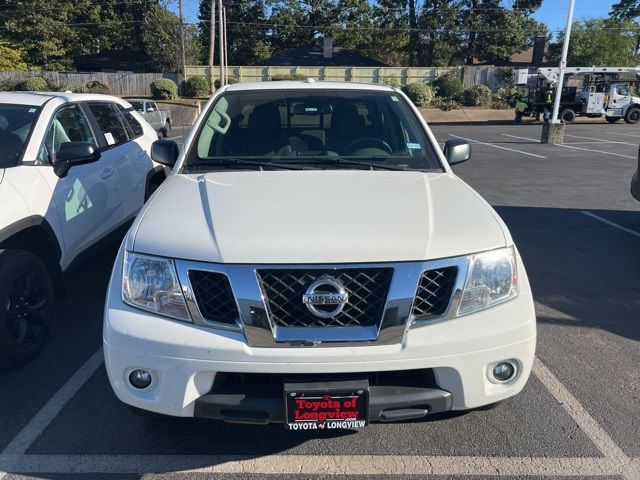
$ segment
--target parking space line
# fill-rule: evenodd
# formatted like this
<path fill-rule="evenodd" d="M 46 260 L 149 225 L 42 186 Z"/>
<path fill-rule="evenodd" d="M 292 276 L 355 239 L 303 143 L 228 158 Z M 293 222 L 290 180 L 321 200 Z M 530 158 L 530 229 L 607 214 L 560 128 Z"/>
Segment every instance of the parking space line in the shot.
<path fill-rule="evenodd" d="M 573 418 L 575 422 L 606 458 L 612 459 L 627 464 L 630 460 L 622 450 L 604 430 L 582 405 L 567 389 L 553 373 L 537 358 L 534 364 L 533 371 L 536 376 L 560 404 L 565 411 Z"/>
<path fill-rule="evenodd" d="M 609 131 L 607 133 L 615 135 L 626 136 L 636 138 L 640 135 L 636 134 L 630 134 L 626 133 L 614 132 Z"/>
<path fill-rule="evenodd" d="M 557 147 L 561 147 L 566 148 L 578 150 L 585 151 L 593 153 L 597 153 L 601 154 L 621 157 L 633 159 L 635 160 L 638 157 L 628 155 L 620 154 L 612 152 L 607 152 L 596 150 L 583 148 L 570 145 L 562 144 L 556 144 Z"/>
<path fill-rule="evenodd" d="M 166 472 L 173 474 L 201 473 L 216 474 L 239 474 L 322 475 L 389 475 L 403 477 L 407 475 L 439 475 L 540 476 L 579 477 L 621 475 L 634 463 L 629 459 L 623 462 L 608 458 L 579 458 L 440 456 L 374 455 L 327 455 L 320 458 L 316 455 L 273 455 L 257 456 L 219 455 L 30 455 L 26 456 L 0 455 L 0 470 L 25 473 L 71 474 L 78 473 L 140 474 Z"/>
<path fill-rule="evenodd" d="M 29 422 L 12 440 L 5 448 L 0 455 L 9 454 L 24 454 L 32 444 L 42 433 L 64 407 L 74 396 L 98 369 L 104 362 L 102 347 L 92 355 L 46 403 Z"/>
<path fill-rule="evenodd" d="M 567 134 L 565 133 L 564 137 L 578 138 L 580 139 L 591 140 L 599 142 L 626 145 L 636 147 L 639 145 L 637 144 L 626 142 L 622 142 L 602 139 L 591 137 L 580 136 L 571 134 Z"/>
<path fill-rule="evenodd" d="M 581 211 L 581 213 L 588 216 L 598 220 L 608 225 L 630 234 L 635 236 L 640 237 L 640 232 L 638 232 L 620 225 L 614 222 L 608 220 L 602 217 L 592 213 L 588 211 Z"/>
<path fill-rule="evenodd" d="M 466 140 L 473 143 L 478 144 L 484 145 L 499 149 L 518 153 L 542 159 L 546 159 L 546 157 L 541 155 L 531 153 L 519 150 L 509 148 L 496 145 L 489 143 L 483 142 L 469 138 L 465 137 L 457 136 L 458 135 L 449 134 L 449 136 L 460 139 Z"/>
<path fill-rule="evenodd" d="M 537 143 L 541 143 L 539 140 L 525 137 L 518 136 L 507 134 L 500 134 L 507 137 L 519 139 L 524 140 L 526 140 Z"/>

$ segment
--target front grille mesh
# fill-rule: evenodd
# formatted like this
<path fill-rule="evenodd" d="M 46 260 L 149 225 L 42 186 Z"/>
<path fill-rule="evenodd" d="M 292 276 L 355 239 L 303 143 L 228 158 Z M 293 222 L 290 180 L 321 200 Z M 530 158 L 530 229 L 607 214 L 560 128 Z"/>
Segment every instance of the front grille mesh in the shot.
<path fill-rule="evenodd" d="M 340 327 L 377 326 L 381 320 L 394 268 L 364 268 L 362 269 L 317 269 L 313 270 L 293 269 L 279 269 L 261 270 L 257 272 L 261 289 L 266 301 L 273 324 L 278 327 Z M 302 299 L 308 287 L 315 281 L 323 277 L 335 279 L 344 286 L 349 296 L 348 302 L 340 313 L 331 318 L 321 318 L 313 315 L 303 303 Z"/>
<path fill-rule="evenodd" d="M 189 270 L 189 277 L 193 290 L 197 305 L 202 315 L 205 320 L 213 321 L 233 325 L 239 316 L 235 300 L 228 277 L 222 273 L 197 270 Z"/>
<path fill-rule="evenodd" d="M 447 268 L 434 269 L 423 272 L 421 275 L 416 294 L 412 308 L 412 315 L 424 319 L 436 318 L 444 314 L 446 311 L 450 301 L 457 274 L 457 267 L 445 267 Z"/>

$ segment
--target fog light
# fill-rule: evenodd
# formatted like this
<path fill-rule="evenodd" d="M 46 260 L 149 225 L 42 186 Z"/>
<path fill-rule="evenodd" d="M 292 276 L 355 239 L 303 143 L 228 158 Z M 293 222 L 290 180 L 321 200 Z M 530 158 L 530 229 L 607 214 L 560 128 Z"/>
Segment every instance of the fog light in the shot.
<path fill-rule="evenodd" d="M 152 382 L 152 378 L 151 374 L 147 371 L 138 369 L 131 372 L 129 376 L 129 381 L 132 386 L 138 389 L 143 389 L 148 387 Z"/>
<path fill-rule="evenodd" d="M 507 362 L 501 362 L 494 366 L 493 371 L 492 369 L 492 374 L 495 379 L 500 382 L 505 382 L 511 379 L 515 374 L 516 370 L 515 366 L 511 363 Z"/>

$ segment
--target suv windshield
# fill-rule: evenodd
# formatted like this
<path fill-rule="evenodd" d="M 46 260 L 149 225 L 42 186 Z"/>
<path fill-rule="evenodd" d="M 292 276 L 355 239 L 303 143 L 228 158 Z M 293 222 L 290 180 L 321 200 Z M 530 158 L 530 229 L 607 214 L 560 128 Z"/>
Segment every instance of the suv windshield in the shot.
<path fill-rule="evenodd" d="M 390 170 L 443 170 L 431 143 L 418 119 L 404 99 L 393 92 L 358 90 L 328 90 L 273 90 L 225 92 L 213 105 L 196 136 L 183 167 L 184 171 L 224 168 L 378 168 Z"/>
<path fill-rule="evenodd" d="M 39 114 L 40 110 L 38 107 L 17 105 L 0 104 L 0 168 L 14 167 L 22 155 L 33 126 Z"/>

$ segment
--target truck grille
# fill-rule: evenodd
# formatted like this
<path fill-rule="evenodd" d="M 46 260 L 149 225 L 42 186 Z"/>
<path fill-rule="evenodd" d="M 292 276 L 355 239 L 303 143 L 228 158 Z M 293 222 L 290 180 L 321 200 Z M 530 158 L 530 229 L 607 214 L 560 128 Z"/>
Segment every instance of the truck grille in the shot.
<path fill-rule="evenodd" d="M 259 283 L 268 308 L 271 320 L 276 327 L 350 327 L 377 326 L 381 320 L 394 268 L 367 268 L 365 269 L 316 269 L 312 270 L 296 269 L 273 269 L 257 270 Z M 324 277 L 336 280 L 344 286 L 349 296 L 349 300 L 340 313 L 330 318 L 320 318 L 311 313 L 302 300 L 307 289 L 315 281 Z"/>
<path fill-rule="evenodd" d="M 445 314 L 449 304 L 456 279 L 458 269 L 456 266 L 436 269 L 428 270 L 421 274 L 416 294 L 412 308 L 412 315 L 424 319 L 435 318 Z"/>
<path fill-rule="evenodd" d="M 239 316 L 235 300 L 228 277 L 221 273 L 197 270 L 189 270 L 189 278 L 200 313 L 205 320 L 234 325 Z"/>

